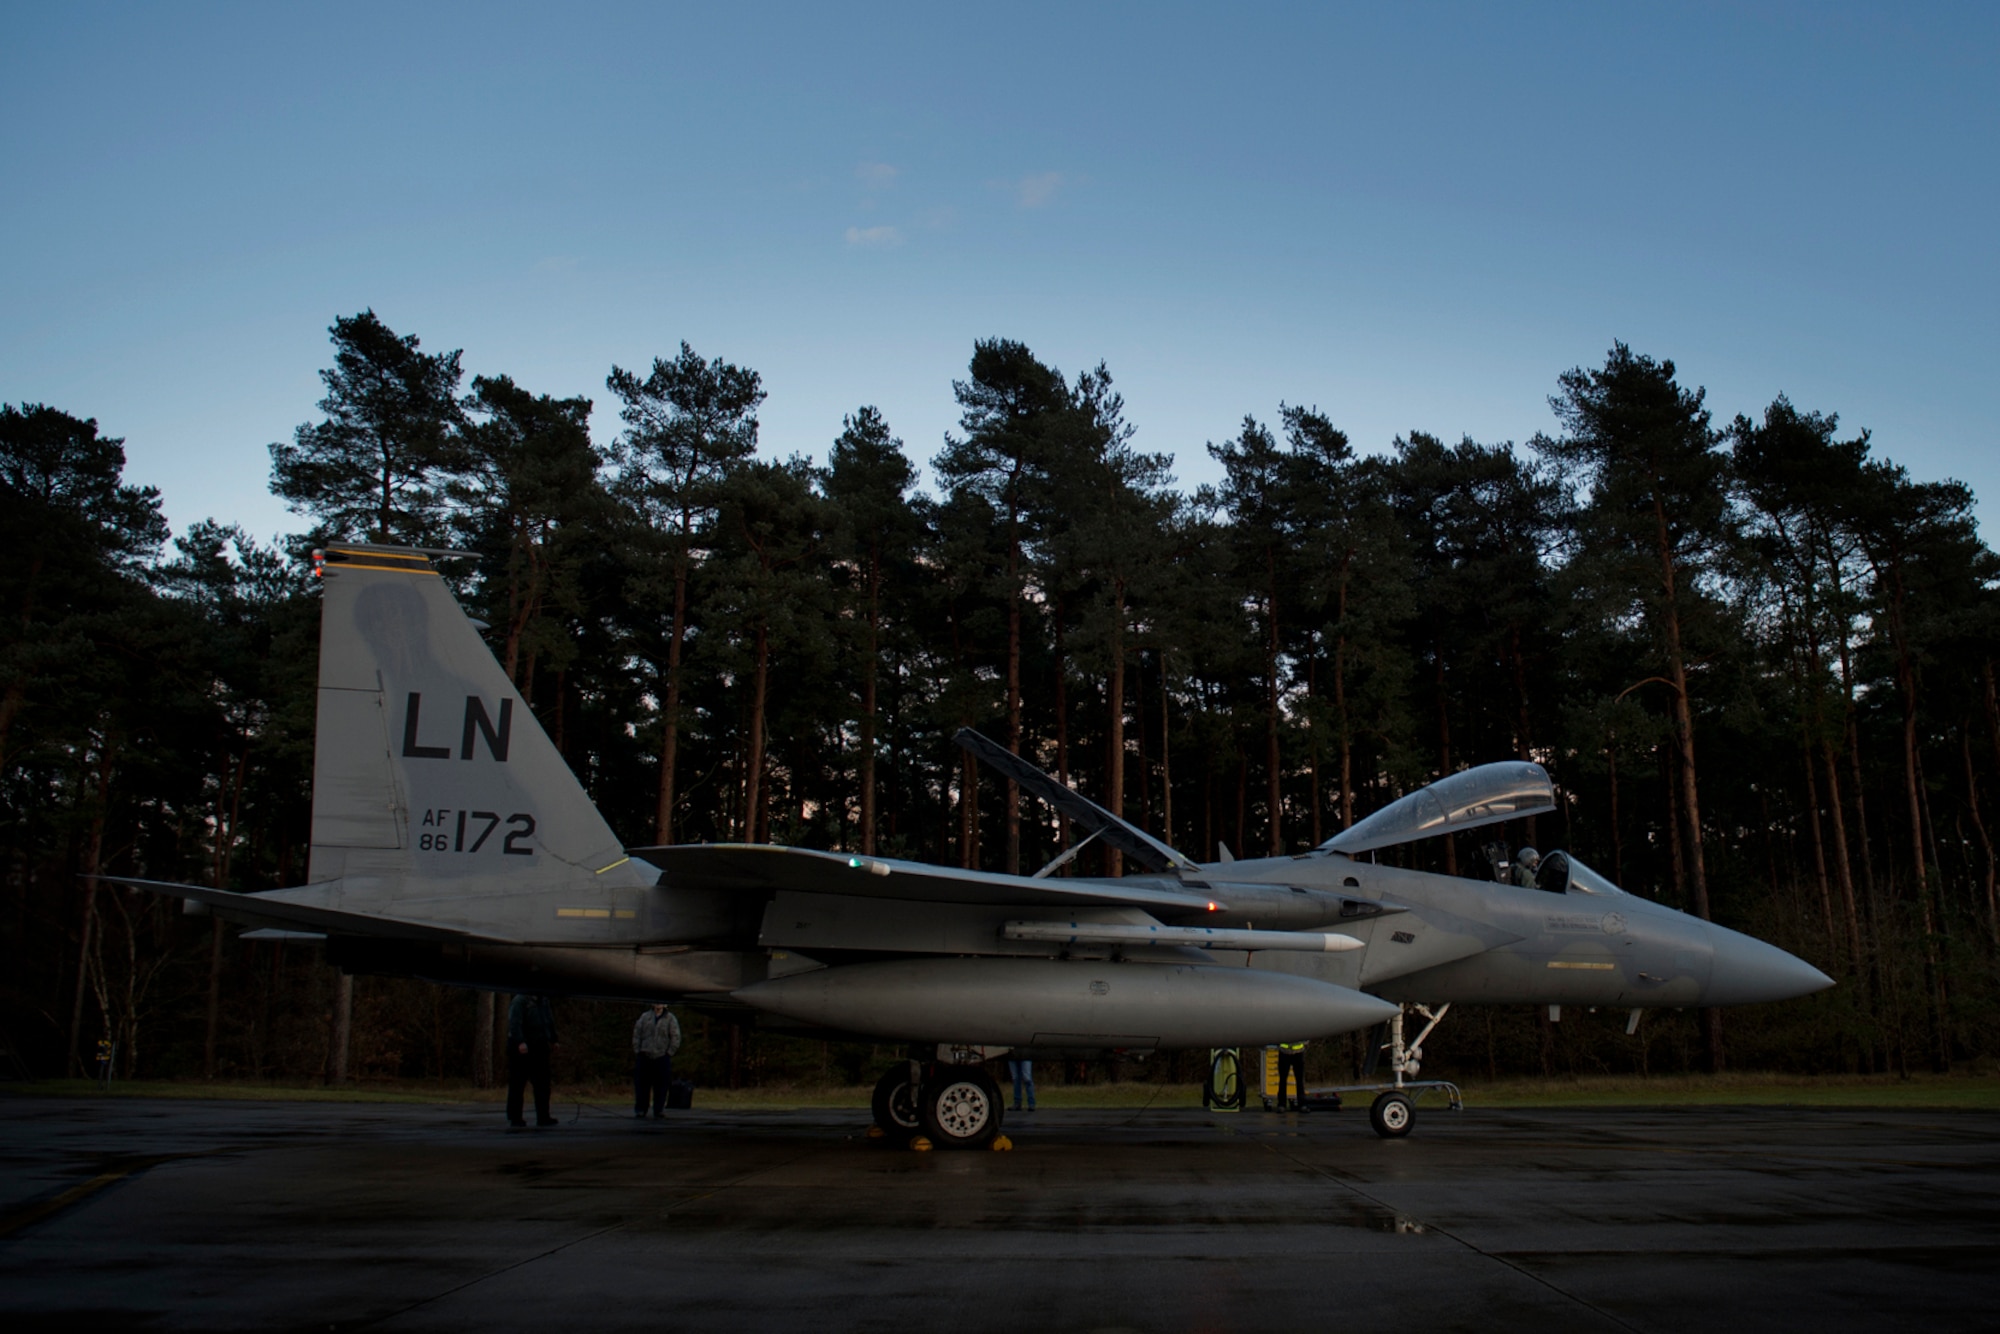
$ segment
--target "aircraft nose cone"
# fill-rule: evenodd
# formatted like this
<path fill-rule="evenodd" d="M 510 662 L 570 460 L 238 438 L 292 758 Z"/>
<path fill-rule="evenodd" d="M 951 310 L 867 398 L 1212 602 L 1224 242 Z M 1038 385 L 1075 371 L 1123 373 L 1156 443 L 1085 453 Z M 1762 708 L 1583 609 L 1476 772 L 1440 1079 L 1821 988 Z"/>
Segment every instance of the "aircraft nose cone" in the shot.
<path fill-rule="evenodd" d="M 1709 984 L 1703 996 L 1704 1005 L 1736 1005 L 1781 1001 L 1821 991 L 1834 985 L 1833 979 L 1806 962 L 1770 944 L 1725 928 L 1710 926 L 1713 942 L 1713 964 Z"/>

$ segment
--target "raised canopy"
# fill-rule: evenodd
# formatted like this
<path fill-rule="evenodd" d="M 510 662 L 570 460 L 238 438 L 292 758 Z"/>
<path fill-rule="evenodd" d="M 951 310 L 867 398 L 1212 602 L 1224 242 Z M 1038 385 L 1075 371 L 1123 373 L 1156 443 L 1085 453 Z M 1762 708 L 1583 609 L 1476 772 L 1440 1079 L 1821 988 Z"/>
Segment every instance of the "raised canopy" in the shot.
<path fill-rule="evenodd" d="M 1320 845 L 1320 851 L 1352 855 L 1505 820 L 1552 811 L 1555 807 L 1552 783 L 1542 766 L 1523 761 L 1489 763 L 1456 773 L 1411 793 L 1359 821 Z"/>

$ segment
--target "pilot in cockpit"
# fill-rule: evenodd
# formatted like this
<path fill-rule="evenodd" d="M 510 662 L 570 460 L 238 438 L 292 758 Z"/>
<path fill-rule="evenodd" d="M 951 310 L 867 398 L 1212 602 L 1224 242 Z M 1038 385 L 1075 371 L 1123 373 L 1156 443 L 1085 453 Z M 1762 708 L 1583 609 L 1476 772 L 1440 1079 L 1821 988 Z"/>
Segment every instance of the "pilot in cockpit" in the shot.
<path fill-rule="evenodd" d="M 1538 884 L 1537 871 L 1541 859 L 1537 849 L 1524 845 L 1513 860 L 1511 871 L 1513 883 L 1519 887 L 1536 888 Z"/>

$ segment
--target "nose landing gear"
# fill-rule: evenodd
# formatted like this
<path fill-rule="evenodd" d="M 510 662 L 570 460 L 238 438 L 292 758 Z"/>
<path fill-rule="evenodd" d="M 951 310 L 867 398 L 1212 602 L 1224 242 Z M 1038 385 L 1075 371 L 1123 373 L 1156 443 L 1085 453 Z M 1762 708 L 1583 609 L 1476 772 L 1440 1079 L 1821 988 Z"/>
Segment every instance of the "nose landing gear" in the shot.
<path fill-rule="evenodd" d="M 1402 1138 L 1413 1129 L 1415 1098 L 1428 1091 L 1443 1092 L 1452 1111 L 1462 1111 L 1461 1091 L 1451 1081 L 1414 1079 L 1421 1069 L 1422 1044 L 1449 1013 L 1449 1003 L 1434 1010 L 1421 1004 L 1405 1007 L 1387 1022 L 1387 1040 L 1371 1052 L 1363 1074 L 1373 1073 L 1379 1054 L 1388 1053 L 1393 1083 L 1352 1085 L 1312 1092 L 1357 1093 L 1376 1093 L 1369 1115 L 1371 1127 L 1383 1138 Z M 1413 1042 L 1404 1042 L 1404 1009 L 1412 1009 L 1427 1022 Z"/>

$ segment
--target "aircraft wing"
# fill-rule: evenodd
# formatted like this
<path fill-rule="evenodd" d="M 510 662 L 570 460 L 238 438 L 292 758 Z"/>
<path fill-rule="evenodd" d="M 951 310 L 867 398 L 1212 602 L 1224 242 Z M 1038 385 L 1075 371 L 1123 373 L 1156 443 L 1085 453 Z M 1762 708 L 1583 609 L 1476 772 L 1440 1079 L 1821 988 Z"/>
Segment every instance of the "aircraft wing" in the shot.
<path fill-rule="evenodd" d="M 1113 906 L 1180 911 L 1205 911 L 1212 900 L 1204 894 L 1117 880 L 1035 878 L 966 870 L 892 859 L 855 856 L 771 845 L 710 844 L 636 848 L 627 851 L 662 869 L 667 886 L 755 891 L 776 890 L 943 903 L 1067 907 Z"/>
<path fill-rule="evenodd" d="M 119 876 L 97 876 L 97 880 L 146 890 L 203 904 L 227 918 L 258 927 L 293 932 L 417 940 L 501 940 L 505 938 L 370 913 L 357 913 L 287 901 L 276 896 L 284 891 L 242 893 L 205 887 Z"/>

